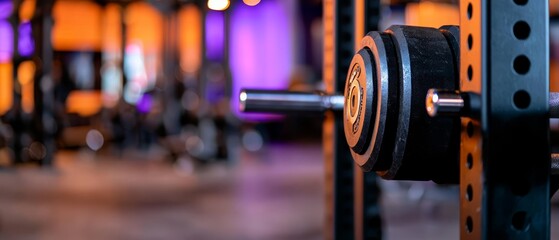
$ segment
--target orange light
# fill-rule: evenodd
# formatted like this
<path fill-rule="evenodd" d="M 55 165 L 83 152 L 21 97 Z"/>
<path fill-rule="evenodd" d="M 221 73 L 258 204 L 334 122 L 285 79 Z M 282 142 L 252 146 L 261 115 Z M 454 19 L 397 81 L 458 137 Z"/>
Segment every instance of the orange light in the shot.
<path fill-rule="evenodd" d="M 11 107 L 13 103 L 13 80 L 12 67 L 13 69 L 12 63 L 8 62 L 9 63 L 0 63 L 0 115 L 5 114 Z"/>
<path fill-rule="evenodd" d="M 23 1 L 20 7 L 19 15 L 20 19 L 22 22 L 26 22 L 30 20 L 33 16 L 35 9 L 35 0 L 26 0 L 24 1 Z"/>
<path fill-rule="evenodd" d="M 52 44 L 54 49 L 59 50 L 73 51 L 80 50 L 99 50 L 101 45 L 102 28 L 101 25 L 102 10 L 100 6 L 93 2 L 87 1 L 56 1 L 53 10 L 54 23 L 52 31 Z"/>
<path fill-rule="evenodd" d="M 559 0 L 550 0 L 549 4 L 550 10 L 551 15 L 557 15 L 559 12 Z"/>
<path fill-rule="evenodd" d="M 552 60 L 554 59 L 550 60 L 550 91 L 553 92 L 558 92 L 559 90 L 559 62 L 556 60 Z"/>
<path fill-rule="evenodd" d="M 18 67 L 18 82 L 22 85 L 26 85 L 32 82 L 34 76 L 35 70 L 35 65 L 33 61 L 26 61 L 21 63 Z"/>
<path fill-rule="evenodd" d="M 260 3 L 261 0 L 243 0 L 244 3 L 249 6 L 255 6 Z"/>
<path fill-rule="evenodd" d="M 179 26 L 179 42 L 178 42 L 180 53 L 180 66 L 183 71 L 189 73 L 194 73 L 198 71 L 201 65 L 202 53 L 201 49 L 202 47 L 202 18 L 200 10 L 194 5 L 188 5 L 180 10 L 178 18 Z"/>
<path fill-rule="evenodd" d="M 225 10 L 229 7 L 230 3 L 230 1 L 228 0 L 208 0 L 207 4 L 208 8 L 212 10 L 221 11 Z"/>
<path fill-rule="evenodd" d="M 157 80 L 157 74 L 162 65 L 161 56 L 163 45 L 163 37 L 165 33 L 171 39 L 175 39 L 172 34 L 176 34 L 173 32 L 164 32 L 164 15 L 152 5 L 146 2 L 135 2 L 127 6 L 124 13 L 126 25 L 126 46 L 125 50 L 126 54 L 125 58 L 134 59 L 142 59 L 142 63 L 135 66 L 142 70 L 146 75 L 142 81 L 146 81 L 143 86 L 148 90 L 154 87 Z M 125 72 L 125 74 L 136 74 L 140 72 Z M 134 78 L 131 76 L 126 76 L 130 79 Z M 137 49 L 131 52 L 130 49 Z"/>
<path fill-rule="evenodd" d="M 21 86 L 21 93 L 22 103 L 21 101 L 23 111 L 27 113 L 32 113 L 34 106 L 34 88 L 33 84 L 36 67 L 34 61 L 26 61 L 21 63 L 18 67 L 17 71 L 18 77 L 18 81 Z"/>
<path fill-rule="evenodd" d="M 119 5 L 115 3 L 107 4 L 104 10 L 102 20 L 102 49 L 106 52 L 113 53 L 118 56 L 120 56 L 121 49 L 122 43 L 121 14 L 121 10 Z"/>
<path fill-rule="evenodd" d="M 443 25 L 459 25 L 459 11 L 458 7 L 453 5 L 444 3 L 428 2 L 421 2 L 419 3 L 411 3 L 406 5 L 405 18 L 407 25 L 411 25 L 437 28 Z"/>
<path fill-rule="evenodd" d="M 158 53 L 162 47 L 163 39 L 163 16 L 158 10 L 148 3 L 144 2 L 134 2 L 136 3 L 129 4 L 125 11 L 126 31 L 126 45 L 133 43 L 140 43 L 146 52 L 151 52 Z"/>
<path fill-rule="evenodd" d="M 100 91 L 79 90 L 71 91 L 67 98 L 66 103 L 66 111 L 69 113 L 74 113 L 84 117 L 91 116 L 97 113 L 101 110 L 102 104 L 102 97 Z"/>

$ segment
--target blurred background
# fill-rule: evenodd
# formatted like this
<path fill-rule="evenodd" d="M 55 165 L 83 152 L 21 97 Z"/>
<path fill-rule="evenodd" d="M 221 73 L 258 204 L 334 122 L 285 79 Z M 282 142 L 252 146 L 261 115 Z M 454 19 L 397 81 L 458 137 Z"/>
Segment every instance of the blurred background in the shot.
<path fill-rule="evenodd" d="M 324 230 L 325 194 L 322 140 L 322 116 L 286 116 L 239 113 L 238 94 L 241 88 L 284 89 L 303 91 L 324 90 L 322 79 L 323 53 L 323 3 L 319 0 L 56 0 L 0 0 L 0 239 L 322 239 Z M 380 182 L 383 234 L 386 239 L 458 239 L 458 186 L 440 186 L 430 182 Z M 380 30 L 395 24 L 431 26 L 458 24 L 458 1 L 382 1 Z M 559 1 L 551 1 L 551 91 L 559 91 Z M 552 226 L 559 224 L 559 214 L 555 205 L 552 214 Z M 552 239 L 559 239 L 559 229 L 554 229 Z"/>

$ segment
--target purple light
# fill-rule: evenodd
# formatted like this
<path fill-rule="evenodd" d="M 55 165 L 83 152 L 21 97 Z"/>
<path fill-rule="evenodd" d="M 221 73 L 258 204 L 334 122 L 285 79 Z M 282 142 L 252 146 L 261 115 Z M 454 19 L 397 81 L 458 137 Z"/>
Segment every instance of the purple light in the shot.
<path fill-rule="evenodd" d="M 138 111 L 143 114 L 149 113 L 150 109 L 151 110 L 153 103 L 153 99 L 151 95 L 147 93 L 145 93 L 140 99 L 137 104 L 136 106 Z"/>
<path fill-rule="evenodd" d="M 20 24 L 19 29 L 18 51 L 20 55 L 21 56 L 26 57 L 31 56 L 34 52 L 34 41 L 32 35 L 32 30 L 31 23 L 29 22 L 25 22 Z"/>
<path fill-rule="evenodd" d="M 4 19 L 9 18 L 10 15 L 13 9 L 13 5 L 11 0 L 0 0 L 0 19 Z"/>
<path fill-rule="evenodd" d="M 208 11 L 206 17 L 206 29 L 205 37 L 206 47 L 206 56 L 209 60 L 218 61 L 223 60 L 224 44 L 224 13 L 220 11 Z"/>
<path fill-rule="evenodd" d="M 288 85 L 290 76 L 292 69 L 292 48 L 291 44 L 292 32 L 289 28 L 289 22 L 285 8 L 281 1 L 270 0 L 263 1 L 258 5 L 254 7 L 250 7 L 243 4 L 238 4 L 233 10 L 231 18 L 230 57 L 231 71 L 233 79 L 232 84 L 232 93 L 231 106 L 234 112 L 241 118 L 253 120 L 263 120 L 270 119 L 269 116 L 250 114 L 243 114 L 239 112 L 239 102 L 238 95 L 241 88 L 276 89 L 286 89 Z"/>
<path fill-rule="evenodd" d="M 0 62 L 6 62 L 11 60 L 13 52 L 13 34 L 11 26 L 9 22 L 5 20 L 0 20 Z"/>

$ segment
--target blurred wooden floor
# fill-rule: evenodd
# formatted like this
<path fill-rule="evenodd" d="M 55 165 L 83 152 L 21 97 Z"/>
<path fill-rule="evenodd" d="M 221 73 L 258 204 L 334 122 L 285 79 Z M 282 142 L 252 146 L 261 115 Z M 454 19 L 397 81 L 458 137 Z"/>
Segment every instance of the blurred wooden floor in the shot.
<path fill-rule="evenodd" d="M 214 164 L 200 168 L 192 174 L 187 167 L 172 166 L 147 154 L 128 154 L 121 159 L 105 156 L 97 156 L 85 151 L 58 153 L 56 170 L 43 170 L 27 167 L 15 170 L 0 170 L 0 239 L 18 240 L 23 239 L 116 239 L 307 239 L 322 239 L 324 210 L 323 169 L 320 144 L 274 144 L 259 153 L 241 152 L 241 160 L 234 166 Z M 385 191 L 383 205 L 386 239 L 458 239 L 458 201 L 456 188 L 441 188 L 429 183 L 412 183 L 382 182 Z M 556 227 L 559 222 L 559 216 L 555 209 L 552 218 Z M 554 229 L 553 239 L 559 239 L 559 229 Z"/>

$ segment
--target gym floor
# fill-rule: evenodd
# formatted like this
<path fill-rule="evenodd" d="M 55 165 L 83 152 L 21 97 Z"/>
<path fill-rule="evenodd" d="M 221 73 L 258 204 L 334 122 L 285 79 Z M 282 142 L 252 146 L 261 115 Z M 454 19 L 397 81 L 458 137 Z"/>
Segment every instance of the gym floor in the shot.
<path fill-rule="evenodd" d="M 324 194 L 322 152 L 319 144 L 271 144 L 258 153 L 240 152 L 240 161 L 232 165 L 218 163 L 196 166 L 187 161 L 172 165 L 161 159 L 160 154 L 152 153 L 124 152 L 120 158 L 111 157 L 86 151 L 63 151 L 58 154 L 56 168 L 48 170 L 29 167 L 0 171 L 0 239 L 120 239 L 323 239 Z M 459 218 L 457 186 L 439 186 L 426 182 L 384 182 L 380 182 L 384 190 L 383 202 L 384 232 L 385 239 L 458 239 Z M 552 212 L 552 226 L 559 224 L 559 209 L 555 206 Z M 551 239 L 559 239 L 559 228 L 554 228 Z"/>

